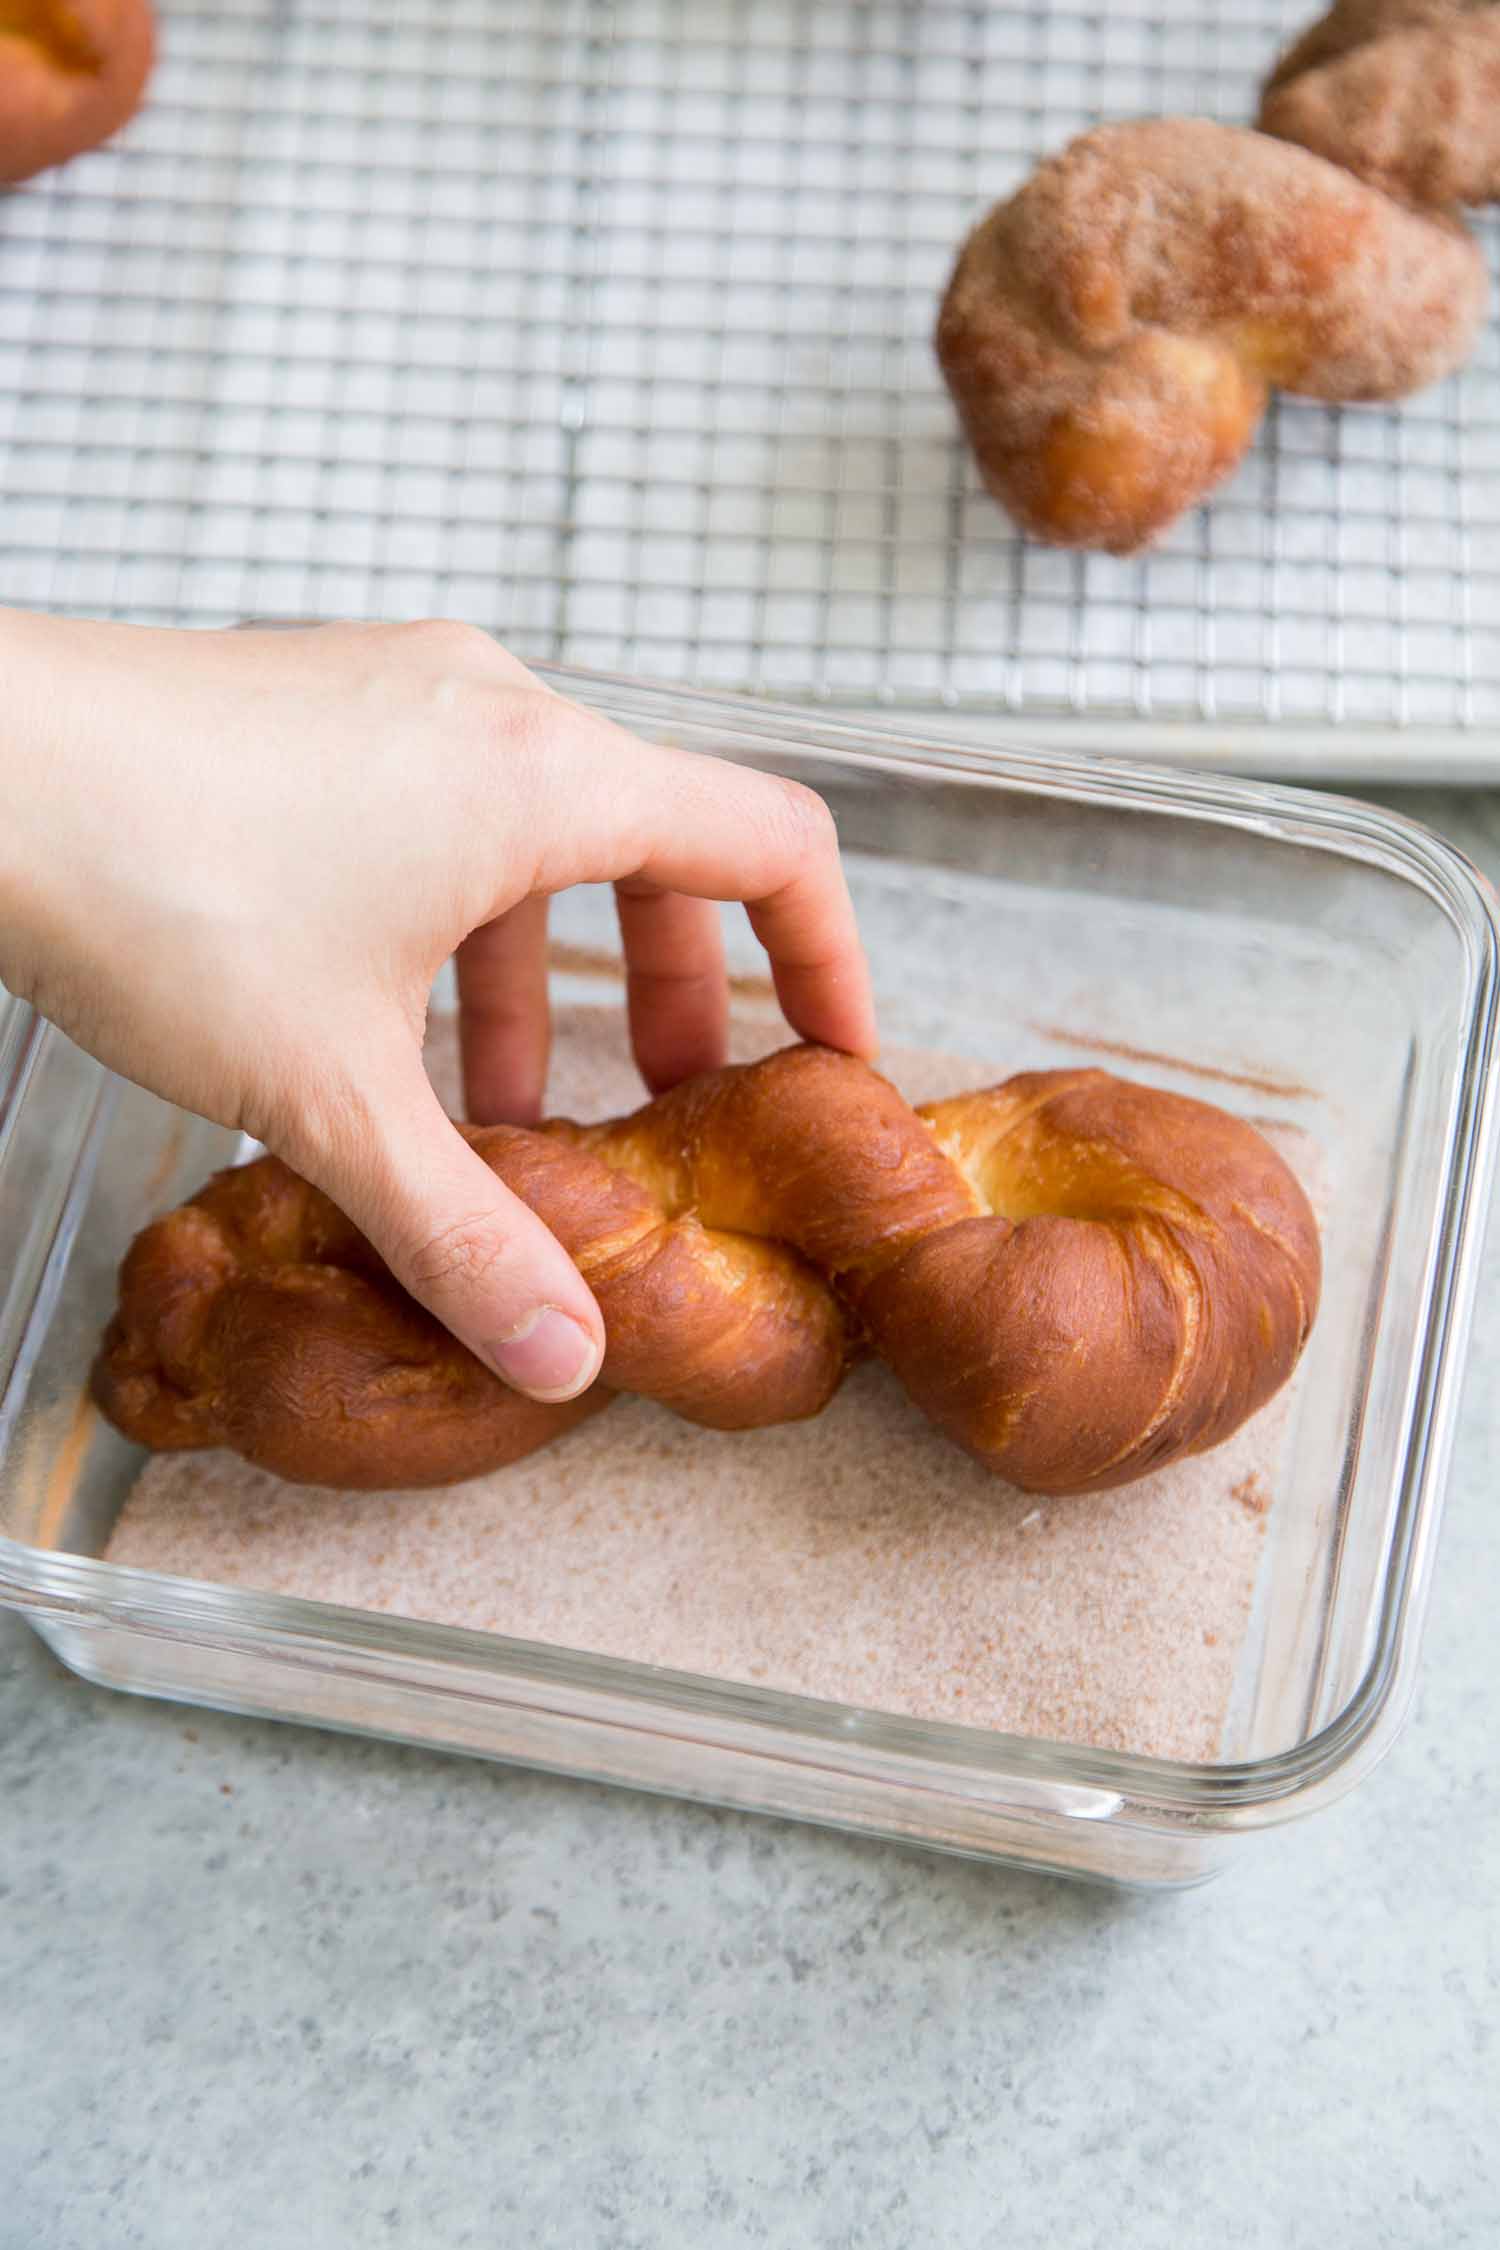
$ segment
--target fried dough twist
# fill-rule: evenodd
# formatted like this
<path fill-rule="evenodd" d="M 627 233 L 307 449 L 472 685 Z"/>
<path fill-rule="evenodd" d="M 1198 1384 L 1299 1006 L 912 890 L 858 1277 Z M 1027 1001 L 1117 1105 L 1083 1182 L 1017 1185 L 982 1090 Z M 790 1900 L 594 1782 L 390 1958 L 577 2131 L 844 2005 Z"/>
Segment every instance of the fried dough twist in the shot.
<path fill-rule="evenodd" d="M 470 1129 L 482 1157 L 556 1232 L 597 1295 L 608 1333 L 603 1385 L 657 1400 L 694 1422 L 730 1431 L 818 1413 L 862 1350 L 875 1350 L 937 1426 L 1001 1477 L 1040 1493 L 1103 1490 L 1226 1439 L 1292 1372 L 1313 1319 L 1320 1284 L 1317 1227 L 1292 1173 L 1254 1128 L 1216 1108 L 1090 1070 L 1035 1073 L 917 1110 L 869 1066 L 824 1048 L 794 1046 L 755 1064 L 709 1073 L 606 1125 Z M 371 1248 L 327 1200 L 270 1157 L 220 1176 L 137 1238 L 122 1267 L 120 1305 L 96 1365 L 95 1397 L 122 1431 L 157 1449 L 227 1445 L 279 1475 L 349 1488 L 441 1484 L 516 1460 L 606 1402 L 593 1394 L 564 1407 L 538 1406 L 507 1390 L 395 1285 Z"/>
<path fill-rule="evenodd" d="M 1014 196 L 983 219 L 962 249 L 940 311 L 935 348 L 987 488 L 1027 532 L 1055 543 L 1127 553 L 1143 548 L 1235 468 L 1253 437 L 1273 387 L 1330 402 L 1398 399 L 1454 371 L 1469 354 L 1486 310 L 1484 260 L 1456 210 L 1500 193 L 1500 7 L 1452 0 L 1343 0 L 1291 50 L 1269 79 L 1257 131 L 1185 118 L 1099 127 L 1043 163 Z"/>

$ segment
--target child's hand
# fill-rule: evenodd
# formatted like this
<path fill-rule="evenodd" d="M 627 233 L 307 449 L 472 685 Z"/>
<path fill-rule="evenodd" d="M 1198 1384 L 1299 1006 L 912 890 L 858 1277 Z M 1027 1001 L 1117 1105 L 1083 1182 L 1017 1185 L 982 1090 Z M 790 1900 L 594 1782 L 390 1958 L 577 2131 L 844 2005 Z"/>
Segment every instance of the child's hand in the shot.
<path fill-rule="evenodd" d="M 808 1037 L 867 1054 L 875 1041 L 868 981 L 827 809 L 804 789 L 717 761 L 648 745 L 554 696 L 478 631 L 448 624 L 232 634 L 152 631 L 0 614 L 5 703 L 0 729 L 0 975 L 104 1062 L 184 1106 L 255 1135 L 325 1190 L 372 1239 L 402 1283 L 505 1379 L 536 1396 L 573 1396 L 598 1372 L 603 1332 L 594 1299 L 561 1247 L 475 1156 L 445 1118 L 421 1066 L 425 1005 L 435 971 L 457 950 L 467 1099 L 478 1122 L 536 1116 L 547 1059 L 546 899 L 571 883 L 609 880 L 617 886 L 634 1050 L 655 1088 L 722 1061 L 727 991 L 713 900 L 745 900 L 790 1024 Z"/>

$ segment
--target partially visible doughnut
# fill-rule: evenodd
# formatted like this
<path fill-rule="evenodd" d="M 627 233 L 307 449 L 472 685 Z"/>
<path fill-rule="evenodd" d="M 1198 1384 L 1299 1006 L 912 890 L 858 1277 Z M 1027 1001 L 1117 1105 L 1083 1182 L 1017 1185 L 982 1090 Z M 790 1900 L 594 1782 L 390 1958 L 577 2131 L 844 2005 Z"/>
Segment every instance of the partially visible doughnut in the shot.
<path fill-rule="evenodd" d="M 102 143 L 126 123 L 139 106 L 154 60 L 155 24 L 149 0 L 0 0 L 0 185 L 14 185 Z"/>
<path fill-rule="evenodd" d="M 1500 7 L 1491 0 L 1339 0 L 1329 13 L 1291 46 L 1266 81 L 1258 122 L 1261 130 L 1324 155 L 1401 200 L 1428 208 L 1484 205 L 1500 197 Z"/>

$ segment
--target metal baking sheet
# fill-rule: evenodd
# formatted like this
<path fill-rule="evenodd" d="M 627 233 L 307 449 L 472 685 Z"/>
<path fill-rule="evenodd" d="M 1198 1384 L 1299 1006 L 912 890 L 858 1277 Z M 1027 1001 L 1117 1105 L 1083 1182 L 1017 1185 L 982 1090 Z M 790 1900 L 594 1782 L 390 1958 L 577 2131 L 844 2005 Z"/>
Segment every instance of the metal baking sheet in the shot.
<path fill-rule="evenodd" d="M 459 614 L 498 632 L 523 656 L 940 720 L 969 739 L 1059 739 L 1138 755 L 1341 778 L 1500 778 L 1500 326 L 1464 375 L 1397 411 L 1279 404 L 1235 482 L 1142 561 L 1065 555 L 1016 539 L 976 484 L 930 355 L 933 307 L 964 229 L 1042 154 L 1098 118 L 1154 112 L 1250 116 L 1257 80 L 1306 6 L 1271 0 L 1114 0 L 1110 8 L 955 5 L 943 0 L 410 0 L 397 12 L 356 0 L 166 0 L 163 58 L 148 109 L 120 144 L 0 200 L 0 599 L 84 614 L 207 624 L 257 616 Z"/>

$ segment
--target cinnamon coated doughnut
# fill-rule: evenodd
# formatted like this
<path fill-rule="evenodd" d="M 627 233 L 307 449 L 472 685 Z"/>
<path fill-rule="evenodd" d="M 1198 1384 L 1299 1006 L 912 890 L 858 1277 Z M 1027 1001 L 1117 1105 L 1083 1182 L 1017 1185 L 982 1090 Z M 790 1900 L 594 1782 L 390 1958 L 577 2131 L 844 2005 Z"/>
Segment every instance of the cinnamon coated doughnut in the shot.
<path fill-rule="evenodd" d="M 1477 244 L 1447 212 L 1412 208 L 1304 147 L 1284 110 L 1277 112 L 1284 139 L 1202 120 L 1178 119 L 1100 127 L 1043 164 L 1017 194 L 988 214 L 963 247 L 940 310 L 936 353 L 988 489 L 1028 533 L 1057 543 L 1127 553 L 1143 547 L 1235 467 L 1254 434 L 1272 386 L 1328 401 L 1396 399 L 1451 372 L 1469 353 L 1485 308 L 1486 276 Z"/>
<path fill-rule="evenodd" d="M 0 0 L 0 185 L 13 185 L 104 142 L 134 114 L 142 97 L 155 53 L 154 17 L 148 0 Z"/>
<path fill-rule="evenodd" d="M 1320 1263 L 1316 1224 L 1293 1174 L 1254 1129 L 1214 1107 L 1089 1070 L 1035 1073 L 916 1111 L 868 1065 L 806 1045 L 703 1076 L 606 1125 L 465 1129 L 485 1160 L 556 1232 L 594 1289 L 606 1321 L 605 1391 L 563 1407 L 538 1407 L 507 1390 L 399 1290 L 369 1245 L 325 1199 L 272 1158 L 226 1173 L 138 1237 L 122 1265 L 119 1309 L 95 1365 L 94 1396 L 125 1434 L 157 1449 L 226 1445 L 280 1475 L 351 1488 L 443 1483 L 517 1459 L 625 1389 L 725 1431 L 802 1418 L 826 1404 L 854 1356 L 873 1348 L 938 1427 L 1000 1476 L 1038 1493 L 1090 1492 L 1121 1484 L 1229 1437 L 1291 1374 L 1317 1309 Z"/>
<path fill-rule="evenodd" d="M 1500 7 L 1491 0 L 1340 0 L 1286 52 L 1266 83 L 1258 122 L 1262 130 L 1330 157 L 1381 189 L 1415 206 L 1485 205 L 1500 196 Z"/>

